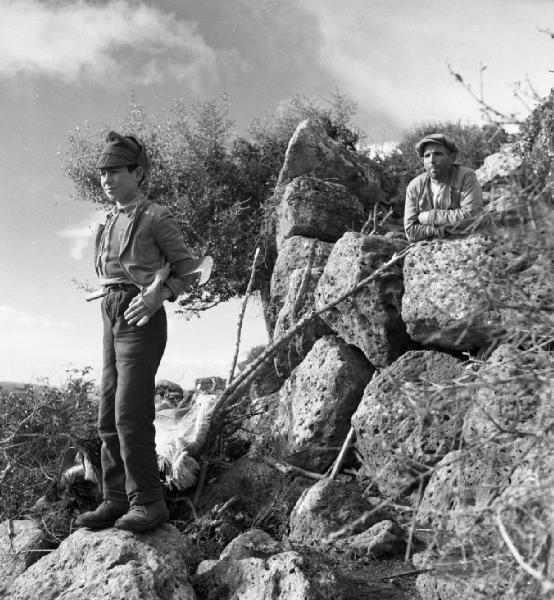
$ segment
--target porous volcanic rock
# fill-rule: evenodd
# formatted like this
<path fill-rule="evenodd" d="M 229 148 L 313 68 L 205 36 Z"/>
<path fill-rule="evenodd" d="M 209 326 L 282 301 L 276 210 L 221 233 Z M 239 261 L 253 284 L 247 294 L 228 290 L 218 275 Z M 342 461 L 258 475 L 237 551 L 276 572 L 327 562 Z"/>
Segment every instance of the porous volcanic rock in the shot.
<path fill-rule="evenodd" d="M 204 569 L 194 578 L 194 586 L 199 595 L 205 600 L 335 600 L 345 597 L 337 593 L 338 581 L 333 572 L 323 564 L 313 558 L 309 558 L 293 551 L 288 551 L 266 558 L 245 558 L 238 560 L 227 558 L 219 561 L 210 568 Z"/>
<path fill-rule="evenodd" d="M 314 471 L 324 471 L 338 454 L 336 448 L 341 446 L 350 428 L 350 419 L 357 407 L 364 389 L 375 370 L 357 349 L 349 346 L 337 336 L 325 336 L 316 342 L 304 360 L 293 372 L 281 390 L 276 421 L 272 425 L 280 457 L 284 457 L 291 464 Z"/>
<path fill-rule="evenodd" d="M 288 292 L 285 298 L 284 303 L 278 315 L 273 338 L 275 342 L 283 337 L 292 326 L 307 312 L 313 308 L 314 302 L 314 291 L 324 268 L 311 269 L 307 274 L 305 269 L 295 269 L 290 276 Z M 276 354 L 274 360 L 275 367 L 280 374 L 288 376 L 295 367 L 300 364 L 312 347 L 315 341 L 326 335 L 334 333 L 320 317 L 316 317 L 291 338 Z"/>
<path fill-rule="evenodd" d="M 360 348 L 371 363 L 378 368 L 388 365 L 406 349 L 410 341 L 400 315 L 403 289 L 401 265 L 397 264 L 391 267 L 386 273 L 374 280 L 330 310 L 321 315 L 322 319 L 339 335 L 347 342 Z M 316 308 L 320 309 L 337 298 L 348 289 L 372 273 L 406 245 L 405 241 L 387 238 L 380 236 L 350 232 L 345 234 L 334 246 L 315 291 Z"/>
<path fill-rule="evenodd" d="M 499 151 L 486 157 L 482 166 L 476 170 L 476 176 L 482 188 L 486 190 L 490 189 L 492 185 L 507 183 L 516 173 L 523 163 L 523 158 L 516 148 L 514 144 L 508 143 L 502 145 Z"/>
<path fill-rule="evenodd" d="M 295 235 L 299 235 L 335 243 L 346 231 L 359 231 L 364 223 L 364 212 L 360 200 L 350 192 L 341 184 L 323 180 L 310 176 L 303 176 L 296 178 L 287 185 L 276 209 L 276 244 L 279 251 L 285 239 Z"/>
<path fill-rule="evenodd" d="M 337 541 L 335 545 L 341 549 L 350 551 L 359 556 L 370 556 L 375 558 L 392 554 L 400 550 L 404 544 L 402 531 L 398 524 L 393 521 L 388 520 L 384 520 L 377 523 L 368 529 L 356 535 L 344 538 Z"/>
<path fill-rule="evenodd" d="M 428 469 L 454 448 L 460 437 L 464 414 L 469 401 L 464 391 L 452 387 L 452 382 L 463 373 L 463 362 L 449 355 L 434 351 L 409 351 L 373 379 L 366 388 L 361 402 L 352 418 L 352 424 L 356 433 L 356 447 L 362 458 L 364 469 L 359 473 L 372 479 L 384 496 L 394 498 L 409 491 L 410 485 L 417 485 L 417 474 Z"/>
<path fill-rule="evenodd" d="M 220 559 L 230 558 L 234 560 L 240 560 L 244 558 L 267 558 L 284 550 L 283 545 L 275 540 L 267 533 L 260 529 L 254 528 L 238 536 L 227 545 L 220 555 Z"/>
<path fill-rule="evenodd" d="M 19 575 L 45 554 L 41 551 L 47 547 L 45 532 L 33 520 L 6 520 L 0 524 L 0 597 L 2 597 L 2 591 Z"/>
<path fill-rule="evenodd" d="M 522 350 L 510 345 L 500 345 L 473 375 L 473 386 L 479 383 L 466 412 L 462 429 L 465 448 L 450 453 L 436 466 L 424 492 L 418 511 L 418 523 L 424 526 L 452 530 L 461 535 L 475 531 L 475 519 L 482 520 L 481 512 L 514 489 L 526 488 L 518 482 L 517 472 L 521 481 L 534 481 L 534 488 L 540 488 L 539 480 L 547 480 L 554 467 L 554 457 L 548 463 L 536 458 L 536 435 L 540 436 L 552 421 L 554 406 L 552 402 L 552 382 L 542 374 L 551 373 L 552 359 L 549 352 Z M 536 479 L 540 464 L 544 475 Z M 551 457 L 551 452 L 543 451 L 544 456 Z"/>
<path fill-rule="evenodd" d="M 304 175 L 311 175 L 326 180 L 331 180 L 343 185 L 359 198 L 366 210 L 373 205 L 381 196 L 379 179 L 368 164 L 363 163 L 358 156 L 330 137 L 315 123 L 308 119 L 299 124 L 288 144 L 283 166 L 279 175 L 275 190 L 275 197 L 280 199 L 286 185 L 297 177 Z"/>
<path fill-rule="evenodd" d="M 187 549 L 184 538 L 173 526 L 167 524 L 152 532 L 141 534 L 133 534 L 112 528 L 96 532 L 83 529 L 77 531 L 61 543 L 57 549 L 34 564 L 10 584 L 5 596 L 11 600 L 54 600 L 62 597 L 66 600 L 121 600 L 195 600 L 195 595 L 189 581 L 185 560 Z"/>
<path fill-rule="evenodd" d="M 490 595 L 498 591 L 486 585 L 486 582 L 475 578 L 469 568 L 465 570 L 461 568 L 447 573 L 428 573 L 420 574 L 416 580 L 416 587 L 420 600 L 469 600 L 490 600 L 493 596 Z"/>
<path fill-rule="evenodd" d="M 512 328 L 517 321 L 528 319 L 528 311 L 524 310 L 552 300 L 552 278 L 524 263 L 519 255 L 513 255 L 483 236 L 477 234 L 464 238 L 429 241 L 413 245 L 404 262 L 404 294 L 402 300 L 402 317 L 412 338 L 423 343 L 437 345 L 448 349 L 467 350 L 485 347 L 508 327 Z M 527 299 L 523 307 L 522 297 Z M 522 306 L 519 311 L 513 307 Z"/>
<path fill-rule="evenodd" d="M 550 352 L 521 350 L 511 345 L 503 344 L 497 348 L 480 368 L 477 377 L 480 384 L 474 399 L 464 419 L 463 438 L 468 445 L 486 444 L 496 435 L 500 433 L 499 428 L 509 433 L 517 424 L 517 431 L 521 433 L 539 433 L 542 427 L 547 425 L 552 390 L 550 380 L 532 376 L 541 373 L 549 374 L 552 366 L 552 357 Z"/>
<path fill-rule="evenodd" d="M 291 274 L 296 269 L 305 268 L 314 245 L 313 268 L 324 267 L 333 247 L 332 243 L 321 241 L 300 236 L 293 236 L 285 240 L 276 260 L 271 279 L 269 305 L 265 314 L 267 323 L 272 335 L 274 330 L 277 317 L 288 293 Z"/>
<path fill-rule="evenodd" d="M 325 479 L 318 482 L 304 492 L 296 504 L 290 516 L 290 530 L 289 539 L 294 542 L 317 545 L 331 534 L 336 532 L 345 526 L 351 524 L 363 514 L 375 508 L 362 494 L 360 487 L 356 481 L 342 481 Z M 368 521 L 361 524 L 351 533 L 358 533 L 365 528 L 385 519 L 386 515 L 381 511 L 377 511 L 370 517 Z"/>

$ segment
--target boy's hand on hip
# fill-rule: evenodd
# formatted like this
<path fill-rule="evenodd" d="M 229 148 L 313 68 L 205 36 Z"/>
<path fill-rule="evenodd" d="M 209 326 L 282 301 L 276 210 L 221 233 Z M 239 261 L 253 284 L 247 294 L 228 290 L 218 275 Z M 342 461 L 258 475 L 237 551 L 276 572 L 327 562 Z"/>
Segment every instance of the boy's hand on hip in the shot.
<path fill-rule="evenodd" d="M 135 324 L 140 327 L 146 325 L 152 315 L 161 307 L 162 303 L 161 297 L 158 297 L 154 303 L 152 300 L 147 301 L 141 293 L 133 298 L 124 314 L 124 318 L 126 319 L 127 323 L 131 325 Z"/>

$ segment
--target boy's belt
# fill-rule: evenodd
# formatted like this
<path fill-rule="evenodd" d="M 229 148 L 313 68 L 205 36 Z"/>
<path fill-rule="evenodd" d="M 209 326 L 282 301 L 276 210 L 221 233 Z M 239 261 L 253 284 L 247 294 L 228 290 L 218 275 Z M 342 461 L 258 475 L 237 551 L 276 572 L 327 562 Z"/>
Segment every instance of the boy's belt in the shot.
<path fill-rule="evenodd" d="M 85 297 L 86 301 L 89 302 L 102 297 L 106 296 L 110 292 L 139 290 L 139 288 L 135 285 L 131 283 L 114 283 L 112 284 L 108 284 L 92 292 Z"/>

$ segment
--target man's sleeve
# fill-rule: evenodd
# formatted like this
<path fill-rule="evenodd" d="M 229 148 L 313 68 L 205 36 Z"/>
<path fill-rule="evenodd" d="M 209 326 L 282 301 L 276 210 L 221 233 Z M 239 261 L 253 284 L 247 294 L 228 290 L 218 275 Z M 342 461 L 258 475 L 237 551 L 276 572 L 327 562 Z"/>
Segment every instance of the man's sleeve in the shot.
<path fill-rule="evenodd" d="M 168 300 L 175 301 L 179 295 L 197 280 L 198 275 L 194 273 L 200 260 L 195 259 L 190 249 L 186 246 L 181 232 L 176 221 L 167 208 L 162 207 L 159 218 L 157 220 L 155 230 L 156 242 L 169 263 L 171 268 L 169 276 L 165 283 L 172 293 L 172 297 Z"/>
<path fill-rule="evenodd" d="M 408 186 L 406 192 L 406 197 L 404 217 L 404 224 L 406 236 L 409 242 L 414 242 L 429 238 L 438 237 L 442 237 L 442 233 L 439 228 L 431 225 L 423 225 L 419 223 L 418 215 L 419 211 L 416 187 L 413 181 Z"/>
<path fill-rule="evenodd" d="M 482 212 L 483 208 L 483 200 L 481 187 L 474 171 L 469 170 L 464 176 L 460 193 L 460 208 L 456 209 L 440 210 L 434 210 L 434 225 L 444 226 L 447 231 L 462 230 L 471 225 Z"/>

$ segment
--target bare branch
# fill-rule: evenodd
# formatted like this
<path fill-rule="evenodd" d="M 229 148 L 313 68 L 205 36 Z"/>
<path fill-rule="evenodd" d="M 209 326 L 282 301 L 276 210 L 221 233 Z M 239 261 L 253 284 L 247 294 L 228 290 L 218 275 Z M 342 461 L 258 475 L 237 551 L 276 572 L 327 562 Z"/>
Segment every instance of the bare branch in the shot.
<path fill-rule="evenodd" d="M 495 520 L 500 533 L 510 552 L 520 567 L 528 574 L 535 579 L 540 582 L 544 593 L 549 593 L 554 590 L 554 582 L 544 577 L 542 573 L 525 562 L 509 535 L 500 517 L 500 510 L 498 510 L 495 516 Z"/>
<path fill-rule="evenodd" d="M 233 380 L 239 352 L 242 328 L 244 316 L 249 297 L 251 295 L 255 277 L 256 265 L 260 250 L 257 246 L 252 264 L 250 277 L 243 301 L 237 325 L 237 330 L 235 350 L 227 382 L 229 383 Z"/>

